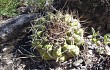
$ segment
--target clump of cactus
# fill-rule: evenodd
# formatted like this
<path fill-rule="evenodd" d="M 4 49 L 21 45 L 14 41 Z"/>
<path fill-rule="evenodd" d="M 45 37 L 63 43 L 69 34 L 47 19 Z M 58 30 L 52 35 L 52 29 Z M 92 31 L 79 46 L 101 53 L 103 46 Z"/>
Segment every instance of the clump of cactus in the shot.
<path fill-rule="evenodd" d="M 81 28 L 81 25 L 79 20 L 75 18 L 74 19 L 72 15 L 67 13 L 68 14 L 63 14 L 60 12 L 59 12 L 55 14 L 51 13 L 49 13 L 44 17 L 43 17 L 39 20 L 37 21 L 35 25 L 33 25 L 33 33 L 32 37 L 33 39 L 32 44 L 34 48 L 35 46 L 42 57 L 43 59 L 48 60 L 55 60 L 59 62 L 63 62 L 69 58 L 75 56 L 75 55 L 79 55 L 80 50 L 79 47 L 84 44 L 84 40 L 83 36 L 84 32 L 83 28 Z"/>

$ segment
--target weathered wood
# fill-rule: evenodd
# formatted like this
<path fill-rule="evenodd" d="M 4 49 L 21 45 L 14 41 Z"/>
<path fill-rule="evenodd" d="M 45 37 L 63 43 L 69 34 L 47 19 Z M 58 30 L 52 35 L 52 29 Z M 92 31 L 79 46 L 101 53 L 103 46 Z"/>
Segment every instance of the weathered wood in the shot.
<path fill-rule="evenodd" d="M 13 40 L 19 37 L 20 35 L 21 37 L 24 33 L 24 29 L 30 25 L 31 25 L 30 22 L 31 21 L 39 16 L 41 14 L 22 14 L 24 15 L 20 15 L 11 19 L 6 22 L 2 23 L 0 23 L 1 24 L 0 27 L 0 44 L 5 42 L 10 41 L 13 39 Z"/>

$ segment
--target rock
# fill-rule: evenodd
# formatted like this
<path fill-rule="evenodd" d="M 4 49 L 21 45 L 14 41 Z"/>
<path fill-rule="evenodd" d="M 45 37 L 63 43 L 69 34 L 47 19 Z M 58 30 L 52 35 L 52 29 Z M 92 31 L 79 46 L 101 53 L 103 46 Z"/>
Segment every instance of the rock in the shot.
<path fill-rule="evenodd" d="M 110 47 L 109 46 L 105 46 L 106 54 L 109 55 L 110 55 Z"/>
<path fill-rule="evenodd" d="M 77 66 L 76 67 L 80 65 L 83 61 L 83 59 L 80 59 L 76 61 L 73 63 L 73 66 Z"/>

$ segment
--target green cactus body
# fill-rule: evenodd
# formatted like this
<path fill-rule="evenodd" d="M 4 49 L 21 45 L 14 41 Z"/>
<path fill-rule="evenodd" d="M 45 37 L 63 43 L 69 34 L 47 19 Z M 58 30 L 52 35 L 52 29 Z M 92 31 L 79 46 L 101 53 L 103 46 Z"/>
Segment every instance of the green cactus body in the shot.
<path fill-rule="evenodd" d="M 69 57 L 73 57 L 75 55 L 79 55 L 79 50 L 78 46 L 72 45 L 65 45 L 63 48 L 64 52 L 66 50 L 68 51 L 66 52 Z"/>
<path fill-rule="evenodd" d="M 57 48 L 52 51 L 53 58 L 56 59 L 60 58 L 62 55 L 61 47 Z"/>
<path fill-rule="evenodd" d="M 66 54 L 62 54 L 62 55 L 59 59 L 58 61 L 61 62 L 65 62 L 63 61 L 67 60 L 68 56 Z"/>
<path fill-rule="evenodd" d="M 40 55 L 44 58 L 42 59 L 48 60 L 52 59 L 60 62 L 64 62 L 66 60 L 70 57 L 73 57 L 75 55 L 79 55 L 80 50 L 79 49 L 80 46 L 83 45 L 84 41 L 83 34 L 84 34 L 84 30 L 81 27 L 81 25 L 78 19 L 74 19 L 72 15 L 68 14 L 64 14 L 64 15 L 60 12 L 59 12 L 55 14 L 51 13 L 48 14 L 40 20 L 34 25 L 33 26 L 33 33 L 32 37 L 33 39 L 32 43 L 34 48 L 36 45 L 36 47 L 39 51 Z"/>
<path fill-rule="evenodd" d="M 48 60 L 49 60 L 53 59 L 51 55 L 51 51 L 47 51 L 43 49 L 39 49 L 39 52 L 43 59 Z"/>
<path fill-rule="evenodd" d="M 43 48 L 46 50 L 51 51 L 52 49 L 52 45 L 45 45 Z"/>

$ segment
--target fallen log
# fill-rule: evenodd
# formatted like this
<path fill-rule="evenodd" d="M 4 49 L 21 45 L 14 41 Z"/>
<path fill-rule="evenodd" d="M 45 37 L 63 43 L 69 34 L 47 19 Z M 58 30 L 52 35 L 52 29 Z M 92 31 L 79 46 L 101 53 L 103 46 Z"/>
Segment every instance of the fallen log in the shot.
<path fill-rule="evenodd" d="M 11 19 L 6 22 L 0 23 L 0 44 L 1 44 L 8 41 L 14 40 L 20 36 L 22 36 L 25 32 L 24 33 L 25 28 L 31 25 L 30 22 L 31 21 L 36 18 L 40 16 L 40 14 L 22 14 L 24 15 L 20 15 L 15 17 Z"/>

